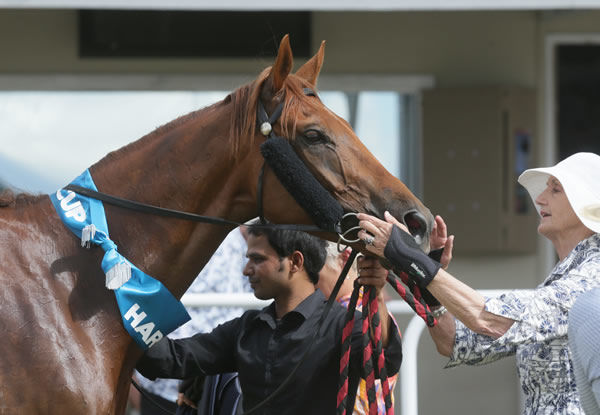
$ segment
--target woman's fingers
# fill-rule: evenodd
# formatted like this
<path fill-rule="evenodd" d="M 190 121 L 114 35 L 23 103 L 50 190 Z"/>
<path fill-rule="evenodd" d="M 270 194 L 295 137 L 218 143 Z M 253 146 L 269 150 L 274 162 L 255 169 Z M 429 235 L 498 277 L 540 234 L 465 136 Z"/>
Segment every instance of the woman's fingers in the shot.
<path fill-rule="evenodd" d="M 437 215 L 434 221 L 434 226 L 432 231 L 430 235 L 430 248 L 433 250 L 444 248 L 447 241 L 447 228 L 441 216 Z"/>
<path fill-rule="evenodd" d="M 365 244 L 366 249 L 370 252 L 378 256 L 383 256 L 383 251 L 387 242 L 383 237 L 374 235 L 365 231 L 366 230 L 362 230 L 358 232 L 358 236 Z"/>
<path fill-rule="evenodd" d="M 442 254 L 440 261 L 441 266 L 442 265 L 443 269 L 447 269 L 448 266 L 451 261 L 453 248 L 454 235 L 452 235 L 447 238 Z"/>
<path fill-rule="evenodd" d="M 379 236 L 381 232 L 380 233 L 380 228 L 374 223 L 372 221 L 366 220 L 361 220 L 360 222 L 359 220 L 359 225 L 361 228 L 369 233 L 374 236 Z"/>
<path fill-rule="evenodd" d="M 359 224 L 360 227 L 368 232 L 375 237 L 384 235 L 385 234 L 389 234 L 388 228 L 392 226 L 386 222 L 379 219 L 373 216 L 368 215 L 364 214 L 358 214 Z"/>
<path fill-rule="evenodd" d="M 435 219 L 435 228 L 437 232 L 440 237 L 445 238 L 447 237 L 447 227 L 442 217 L 436 214 Z"/>
<path fill-rule="evenodd" d="M 379 236 L 390 235 L 391 231 L 393 225 L 377 218 L 376 217 L 364 214 L 358 214 L 359 226 L 370 233 L 375 236 Z"/>
<path fill-rule="evenodd" d="M 393 225 L 377 218 L 363 213 L 358 215 L 359 225 L 362 229 L 362 230 L 358 232 L 358 236 L 365 244 L 368 251 L 378 256 L 382 256 L 386 245 L 389 239 Z"/>
<path fill-rule="evenodd" d="M 387 211 L 385 211 L 384 216 L 386 220 L 387 223 L 390 223 L 395 225 L 408 232 L 408 229 L 404 224 L 399 221 L 392 215 Z"/>

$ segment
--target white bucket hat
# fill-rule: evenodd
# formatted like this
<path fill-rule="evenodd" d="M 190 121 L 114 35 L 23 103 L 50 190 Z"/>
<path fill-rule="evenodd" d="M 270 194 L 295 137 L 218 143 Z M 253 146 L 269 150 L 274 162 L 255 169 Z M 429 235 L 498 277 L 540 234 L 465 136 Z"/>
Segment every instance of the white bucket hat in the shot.
<path fill-rule="evenodd" d="M 559 180 L 574 211 L 583 224 L 596 233 L 600 233 L 600 156 L 593 153 L 582 153 L 572 155 L 551 167 L 528 169 L 519 176 L 518 182 L 526 188 L 530 195 L 539 213 L 540 207 L 535 202 L 536 198 L 545 190 L 548 177 L 553 176 Z"/>

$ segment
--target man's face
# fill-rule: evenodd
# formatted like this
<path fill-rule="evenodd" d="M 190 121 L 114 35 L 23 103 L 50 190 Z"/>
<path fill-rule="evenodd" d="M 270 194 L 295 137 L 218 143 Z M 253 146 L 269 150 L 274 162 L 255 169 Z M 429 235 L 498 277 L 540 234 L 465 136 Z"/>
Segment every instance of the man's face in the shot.
<path fill-rule="evenodd" d="M 275 298 L 289 290 L 288 286 L 289 282 L 290 259 L 286 258 L 280 259 L 276 252 L 270 245 L 266 236 L 249 235 L 247 242 L 248 247 L 247 252 L 248 261 L 244 269 L 243 274 L 249 278 L 249 281 L 256 297 L 263 300 Z"/>

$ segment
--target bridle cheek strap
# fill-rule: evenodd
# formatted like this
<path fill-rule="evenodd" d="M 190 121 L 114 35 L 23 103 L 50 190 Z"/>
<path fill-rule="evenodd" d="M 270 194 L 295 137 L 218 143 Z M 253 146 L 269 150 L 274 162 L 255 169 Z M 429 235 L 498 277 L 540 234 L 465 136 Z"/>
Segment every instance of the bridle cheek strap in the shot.
<path fill-rule="evenodd" d="M 343 215 L 343 209 L 339 202 L 335 199 L 331 195 L 314 176 L 292 147 L 287 139 L 275 135 L 272 128 L 272 123 L 278 119 L 282 111 L 283 103 L 280 103 L 269 118 L 262 104 L 259 100 L 258 109 L 258 122 L 262 133 L 267 139 L 260 147 L 265 162 L 273 171 L 286 190 L 291 194 L 294 199 L 312 219 L 317 226 L 325 231 L 341 233 L 340 221 Z M 265 163 L 260 171 L 257 191 L 259 218 L 264 224 L 263 207 L 263 183 Z"/>

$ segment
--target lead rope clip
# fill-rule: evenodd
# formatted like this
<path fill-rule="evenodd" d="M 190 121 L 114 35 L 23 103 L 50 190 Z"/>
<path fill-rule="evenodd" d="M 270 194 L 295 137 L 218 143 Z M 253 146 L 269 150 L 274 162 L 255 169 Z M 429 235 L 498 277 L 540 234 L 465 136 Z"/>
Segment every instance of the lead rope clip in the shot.
<path fill-rule="evenodd" d="M 359 226 L 355 226 L 343 232 L 338 232 L 339 239 L 338 240 L 338 250 L 341 243 L 342 242 L 349 244 L 356 243 L 361 241 L 361 239 L 357 237 L 356 239 L 348 239 L 347 236 L 350 232 L 357 231 L 363 229 Z M 357 217 L 358 213 L 352 212 L 350 212 L 343 215 L 340 221 L 340 224 L 345 218 L 353 216 Z"/>

